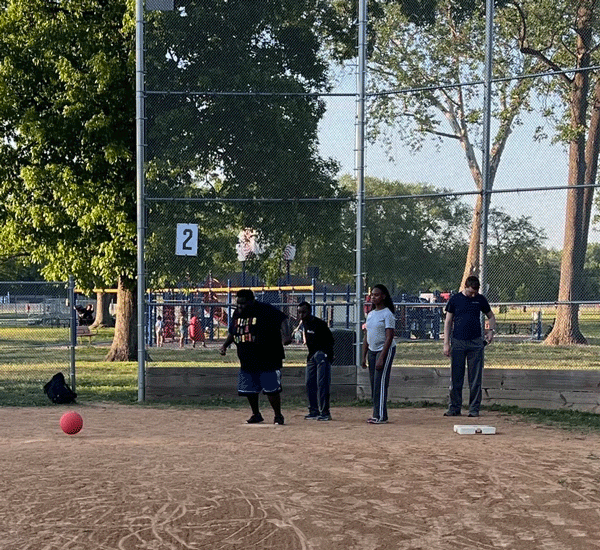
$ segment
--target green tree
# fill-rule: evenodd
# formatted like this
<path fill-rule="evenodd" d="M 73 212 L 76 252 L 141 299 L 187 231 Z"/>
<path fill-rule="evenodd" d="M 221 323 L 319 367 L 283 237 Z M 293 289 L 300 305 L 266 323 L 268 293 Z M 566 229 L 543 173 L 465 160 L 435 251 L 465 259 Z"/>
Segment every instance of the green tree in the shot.
<path fill-rule="evenodd" d="M 538 91 L 547 95 L 546 119 L 554 124 L 555 138 L 567 144 L 569 153 L 568 185 L 570 189 L 567 196 L 564 243 L 562 253 L 558 302 L 569 302 L 582 299 L 583 278 L 594 191 L 593 185 L 597 180 L 598 158 L 600 148 L 600 74 L 596 68 L 600 62 L 598 24 L 600 7 L 595 0 L 566 0 L 559 2 L 524 0 L 510 3 L 505 10 L 516 14 L 519 22 L 517 40 L 519 50 L 526 58 L 535 60 L 546 70 L 557 73 L 552 79 L 538 79 L 535 84 Z M 544 343 L 552 345 L 562 345 L 587 342 L 580 330 L 578 316 L 579 306 L 575 303 L 563 303 L 558 306 L 556 320 L 552 330 Z"/>
<path fill-rule="evenodd" d="M 384 16 L 374 21 L 374 45 L 369 61 L 373 96 L 369 111 L 371 128 L 370 137 L 393 143 L 399 138 L 413 150 L 418 150 L 426 139 L 435 142 L 454 141 L 462 150 L 476 189 L 482 191 L 484 181 L 479 155 L 482 143 L 482 122 L 483 88 L 479 86 L 462 86 L 461 83 L 481 80 L 485 54 L 485 19 L 479 9 L 469 16 L 457 10 L 454 0 L 439 0 L 432 14 L 432 22 L 424 26 L 420 24 L 421 19 L 407 16 L 401 4 L 391 2 L 384 5 Z M 490 189 L 493 184 L 508 139 L 522 112 L 529 109 L 529 97 L 533 82 L 528 79 L 499 81 L 494 87 L 492 115 L 495 121 L 490 154 Z M 517 77 L 536 70 L 536 62 L 514 54 L 515 47 L 512 32 L 515 23 L 501 10 L 496 17 L 493 70 L 494 78 L 509 75 Z M 480 243 L 482 195 L 478 195 L 473 209 L 468 251 L 461 281 L 469 275 L 478 273 L 480 268 Z M 387 93 L 408 88 L 418 88 L 419 92 Z"/>
<path fill-rule="evenodd" d="M 489 216 L 488 249 L 489 271 L 488 276 L 489 290 L 487 291 L 488 299 L 501 302 L 522 301 L 553 301 L 558 289 L 559 264 L 552 259 L 553 255 L 543 247 L 547 239 L 545 231 L 533 225 L 528 216 L 512 217 L 499 209 L 492 209 Z"/>
<path fill-rule="evenodd" d="M 592 243 L 588 245 L 584 270 L 583 283 L 583 300 L 592 301 L 597 300 L 600 295 L 600 244 L 596 243 Z"/>
<path fill-rule="evenodd" d="M 36 265 L 32 265 L 25 257 L 4 257 L 0 259 L 0 281 L 37 281 L 41 279 L 40 271 L 40 267 Z"/>
<path fill-rule="evenodd" d="M 366 194 L 364 267 L 368 285 L 383 281 L 396 291 L 414 295 L 423 290 L 455 291 L 462 270 L 469 227 L 468 205 L 453 196 L 438 196 L 446 191 L 421 184 L 409 184 L 367 177 L 365 182 Z M 535 227 L 527 216 L 514 218 L 498 208 L 490 211 L 489 238 L 489 298 L 494 301 L 514 301 L 526 296 L 526 300 L 552 301 L 558 288 L 559 265 L 560 257 L 544 248 L 546 237 L 544 230 Z M 347 284 L 352 282 L 355 234 L 355 204 L 352 200 L 343 206 L 342 223 L 334 238 L 312 241 L 302 246 L 300 264 L 319 266 L 322 279 L 332 284 Z M 355 187 L 355 179 L 345 175 L 340 182 L 349 193 Z"/>
<path fill-rule="evenodd" d="M 110 287 L 118 280 L 120 308 L 133 303 L 132 291 L 135 272 L 135 177 L 133 155 L 135 145 L 133 80 L 134 22 L 126 1 L 66 0 L 61 2 L 4 0 L 0 14 L 0 123 L 4 135 L 0 146 L 0 195 L 2 204 L 0 237 L 7 253 L 27 254 L 32 261 L 42 266 L 42 275 L 49 279 L 64 279 L 72 273 L 82 288 Z M 134 321 L 134 311 L 130 306 L 128 315 L 120 315 L 110 357 L 117 359 L 130 358 L 136 349 L 135 332 L 129 329 Z"/>
<path fill-rule="evenodd" d="M 284 208 L 262 208 L 260 197 L 292 203 L 300 197 L 336 197 L 335 164 L 316 155 L 316 129 L 324 107 L 313 93 L 326 87 L 326 68 L 315 33 L 319 22 L 312 1 L 219 0 L 215 2 L 183 1 L 174 12 L 148 14 L 147 70 L 149 91 L 170 90 L 173 94 L 148 94 L 148 147 L 147 170 L 149 200 L 167 196 L 191 201 L 177 213 L 156 199 L 148 209 L 148 220 L 161 220 L 147 238 L 150 281 L 160 283 L 200 277 L 214 266 L 235 264 L 234 243 L 240 228 L 254 227 L 273 249 L 298 242 L 317 228 L 323 232 L 337 223 L 326 203 L 297 203 L 298 220 L 291 224 Z M 8 254 L 26 254 L 42 265 L 45 278 L 63 278 L 73 273 L 83 288 L 118 286 L 117 325 L 109 359 L 135 359 L 135 247 L 134 22 L 132 1 L 67 0 L 63 2 L 4 0 L 0 17 L 0 123 L 5 137 L 0 147 L 1 234 Z M 172 256 L 175 222 L 199 222 L 206 237 L 201 258 L 192 267 L 178 268 Z M 246 97 L 227 98 L 228 92 L 248 92 Z M 198 209 L 201 199 L 218 200 Z M 280 93 L 268 100 L 261 94 Z"/>
<path fill-rule="evenodd" d="M 420 184 L 411 184 L 366 177 L 365 184 L 366 203 L 365 210 L 364 253 L 364 267 L 367 286 L 383 282 L 392 288 L 414 294 L 420 290 L 437 288 L 443 290 L 448 272 L 458 264 L 454 260 L 454 252 L 460 244 L 468 230 L 467 207 L 455 197 L 442 195 L 447 191 Z M 355 186 L 353 178 L 344 178 L 344 184 L 349 187 Z M 348 230 L 348 250 L 355 236 Z M 348 227 L 354 227 L 350 217 Z"/>
<path fill-rule="evenodd" d="M 147 38 L 147 87 L 155 92 L 148 99 L 148 184 L 149 208 L 148 265 L 152 285 L 169 285 L 185 279 L 203 280 L 209 271 L 218 272 L 240 268 L 234 251 L 238 233 L 246 227 L 255 229 L 266 252 L 248 266 L 273 283 L 281 273 L 281 254 L 288 243 L 300 249 L 303 242 L 329 235 L 339 223 L 340 203 L 323 200 L 341 198 L 335 177 L 336 163 L 319 157 L 317 150 L 317 125 L 325 110 L 317 92 L 327 90 L 327 65 L 317 33 L 324 7 L 309 1 L 287 0 L 223 0 L 215 2 L 190 1 L 179 4 L 179 11 L 153 14 L 149 20 Z M 202 230 L 202 247 L 192 265 L 170 255 L 174 247 L 174 227 L 176 222 L 197 223 Z M 175 205 L 159 201 L 162 196 L 178 199 Z"/>
<path fill-rule="evenodd" d="M 543 116 L 552 124 L 556 139 L 568 145 L 569 155 L 568 195 L 558 300 L 563 303 L 580 299 L 587 243 L 600 145 L 600 80 L 598 76 L 598 3 L 594 0 L 562 0 L 558 3 L 547 0 L 509 0 L 495 2 L 498 8 L 495 21 L 494 76 L 512 77 L 496 82 L 494 114 L 499 130 L 493 139 L 490 161 L 492 181 L 510 131 L 521 109 L 531 109 L 528 98 L 532 91 L 545 97 Z M 483 1 L 449 2 L 442 0 L 420 3 L 409 0 L 384 2 L 375 1 L 375 29 L 371 36 L 373 69 L 380 67 L 380 83 L 375 83 L 375 91 L 416 86 L 422 90 L 413 94 L 386 95 L 377 99 L 375 117 L 387 124 L 402 121 L 403 137 L 417 147 L 423 134 L 458 140 L 465 152 L 476 186 L 480 186 L 479 168 L 469 150 L 477 141 L 464 138 L 480 127 L 480 111 L 469 109 L 470 102 L 477 94 L 468 88 L 447 86 L 476 79 L 482 68 Z M 545 344 L 586 343 L 578 324 L 578 305 L 562 303 L 558 308 L 556 322 Z M 464 274 L 476 270 L 476 233 L 480 224 L 479 203 L 474 210 L 470 248 Z M 556 74 L 551 79 L 517 79 L 528 74 L 548 71 Z M 427 87 L 444 84 L 443 90 L 433 92 Z M 435 6 L 437 12 L 428 18 L 427 11 Z M 349 50 L 340 47 L 337 52 L 343 57 Z M 415 16 L 406 17 L 415 7 L 419 7 Z M 545 133 L 540 128 L 535 137 L 540 139 Z M 379 19 L 377 10 L 386 12 L 386 16 Z"/>

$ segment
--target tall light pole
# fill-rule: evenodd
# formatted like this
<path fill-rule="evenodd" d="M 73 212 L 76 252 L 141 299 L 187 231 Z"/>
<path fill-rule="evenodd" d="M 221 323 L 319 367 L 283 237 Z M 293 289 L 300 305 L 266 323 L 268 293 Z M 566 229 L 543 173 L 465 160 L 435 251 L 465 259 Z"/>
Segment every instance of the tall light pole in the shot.
<path fill-rule="evenodd" d="M 482 162 L 482 202 L 480 240 L 480 280 L 482 292 L 487 293 L 487 256 L 488 222 L 491 191 L 490 141 L 492 82 L 493 44 L 494 0 L 486 0 L 486 20 L 484 86 L 483 127 Z"/>
<path fill-rule="evenodd" d="M 146 96 L 144 42 L 144 0 L 136 0 L 136 78 L 135 82 L 136 106 L 136 192 L 137 236 L 137 329 L 138 351 L 138 401 L 143 402 L 145 398 L 145 364 L 146 354 L 145 331 L 146 317 L 145 304 L 145 261 L 144 257 L 145 235 L 145 162 L 146 151 L 145 132 L 145 100 Z M 174 0 L 146 0 L 145 7 L 147 11 L 174 11 Z"/>
<path fill-rule="evenodd" d="M 145 336 L 144 332 L 145 316 L 145 268 L 144 264 L 145 216 L 145 176 L 144 172 L 145 156 L 145 89 L 144 66 L 144 5 L 143 0 L 136 0 L 136 150 L 136 196 L 137 218 L 137 329 L 138 351 L 138 401 L 143 402 L 145 398 Z"/>
<path fill-rule="evenodd" d="M 356 197 L 356 285 L 355 316 L 356 350 L 355 361 L 357 369 L 361 367 L 362 310 L 363 306 L 363 241 L 365 193 L 364 182 L 365 122 L 365 99 L 366 77 L 366 42 L 367 0 L 359 0 L 358 12 L 358 51 L 357 84 L 356 116 L 355 149 Z"/>

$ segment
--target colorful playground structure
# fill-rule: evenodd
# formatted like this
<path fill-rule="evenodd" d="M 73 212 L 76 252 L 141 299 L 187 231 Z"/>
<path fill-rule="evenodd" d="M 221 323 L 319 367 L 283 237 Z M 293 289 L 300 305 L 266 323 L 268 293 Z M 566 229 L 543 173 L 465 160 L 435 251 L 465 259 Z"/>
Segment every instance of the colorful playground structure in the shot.
<path fill-rule="evenodd" d="M 153 328 L 158 315 L 162 316 L 164 338 L 166 342 L 178 339 L 180 335 L 179 328 L 194 316 L 198 318 L 208 340 L 218 339 L 226 334 L 231 316 L 235 307 L 235 295 L 238 290 L 249 287 L 211 287 L 180 289 L 160 289 L 149 292 L 146 338 L 149 346 L 153 346 L 155 337 Z M 299 286 L 251 287 L 258 301 L 266 302 L 282 309 L 294 320 L 296 314 L 296 305 L 303 300 L 311 300 L 315 304 L 314 285 Z"/>

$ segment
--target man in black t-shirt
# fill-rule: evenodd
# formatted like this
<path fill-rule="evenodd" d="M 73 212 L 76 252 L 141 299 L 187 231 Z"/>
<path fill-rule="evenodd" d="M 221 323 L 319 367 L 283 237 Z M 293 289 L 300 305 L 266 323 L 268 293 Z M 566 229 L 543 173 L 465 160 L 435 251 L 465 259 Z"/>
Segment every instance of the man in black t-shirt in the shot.
<path fill-rule="evenodd" d="M 309 414 L 304 417 L 308 420 L 314 420 L 327 421 L 331 420 L 330 407 L 331 363 L 333 359 L 333 350 L 334 338 L 326 322 L 316 317 L 311 314 L 311 306 L 308 302 L 304 301 L 298 305 L 298 316 L 301 321 L 301 327 L 308 350 L 306 373 L 306 386 L 309 405 Z"/>
<path fill-rule="evenodd" d="M 281 412 L 281 371 L 284 354 L 283 345 L 291 342 L 288 318 L 283 312 L 268 304 L 256 301 L 253 292 L 249 289 L 242 289 L 237 292 L 237 307 L 230 322 L 228 335 L 220 350 L 221 355 L 225 355 L 228 347 L 235 342 L 240 363 L 240 370 L 238 380 L 238 394 L 247 397 L 252 410 L 252 415 L 247 422 L 252 424 L 264 421 L 259 409 L 259 396 L 261 391 L 267 396 L 275 414 L 274 424 L 284 424 L 284 418 Z"/>
<path fill-rule="evenodd" d="M 443 351 L 444 355 L 451 357 L 451 383 L 449 395 L 449 407 L 444 416 L 461 416 L 462 392 L 464 381 L 465 361 L 467 365 L 470 394 L 469 405 L 469 417 L 478 417 L 482 396 L 482 374 L 484 362 L 484 349 L 485 345 L 492 342 L 496 323 L 495 317 L 487 300 L 483 295 L 479 294 L 480 283 L 478 277 L 471 276 L 466 279 L 463 291 L 452 296 L 446 306 L 446 313 L 444 329 L 444 344 Z M 489 321 L 489 328 L 485 337 L 482 336 L 481 313 L 485 314 Z"/>

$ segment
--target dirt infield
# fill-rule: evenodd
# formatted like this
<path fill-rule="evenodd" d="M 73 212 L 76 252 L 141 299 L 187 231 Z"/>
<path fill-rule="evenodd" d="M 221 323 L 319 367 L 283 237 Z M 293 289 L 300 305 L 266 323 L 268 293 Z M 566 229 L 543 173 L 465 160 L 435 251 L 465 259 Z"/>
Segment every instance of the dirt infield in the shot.
<path fill-rule="evenodd" d="M 516 417 L 488 412 L 476 422 L 497 427 L 497 435 L 458 435 L 453 432 L 453 424 L 473 424 L 469 418 L 442 418 L 442 409 L 392 409 L 388 425 L 367 425 L 367 408 L 334 408 L 332 422 L 304 421 L 304 409 L 285 410 L 286 426 L 243 424 L 249 413 L 244 409 L 167 409 L 105 405 L 74 406 L 84 419 L 83 431 L 72 437 L 61 432 L 58 422 L 66 407 L 0 408 L 0 547 L 4 550 L 93 550 L 254 549 L 317 550 L 459 549 L 570 550 L 600 548 L 600 434 L 585 435 L 518 421 Z"/>

